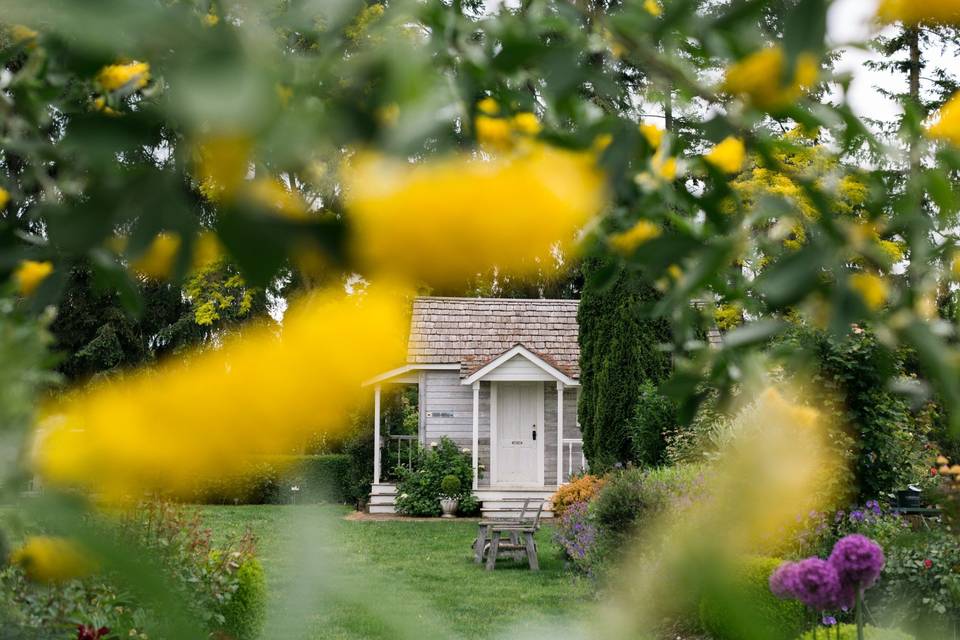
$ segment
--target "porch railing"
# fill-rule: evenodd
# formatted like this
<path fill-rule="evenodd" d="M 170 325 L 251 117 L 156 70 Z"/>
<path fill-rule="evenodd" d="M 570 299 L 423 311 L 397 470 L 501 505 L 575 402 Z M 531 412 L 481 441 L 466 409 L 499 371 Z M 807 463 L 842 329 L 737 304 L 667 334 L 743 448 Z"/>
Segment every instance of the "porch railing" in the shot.
<path fill-rule="evenodd" d="M 573 475 L 580 474 L 587 470 L 587 463 L 583 451 L 583 443 L 582 439 L 576 438 L 564 438 L 561 462 L 562 468 L 562 475 L 564 482 L 568 482 Z"/>
<path fill-rule="evenodd" d="M 389 434 L 384 439 L 384 466 L 383 471 L 389 475 L 396 466 L 402 466 L 408 469 L 412 469 L 413 463 L 418 447 L 418 435 L 395 435 Z"/>

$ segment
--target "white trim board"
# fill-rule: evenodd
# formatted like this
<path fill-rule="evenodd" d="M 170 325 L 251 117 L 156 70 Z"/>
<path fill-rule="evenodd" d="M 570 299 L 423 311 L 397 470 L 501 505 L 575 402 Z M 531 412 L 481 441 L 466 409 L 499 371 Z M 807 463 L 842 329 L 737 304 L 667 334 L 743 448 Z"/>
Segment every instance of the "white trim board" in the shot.
<path fill-rule="evenodd" d="M 389 380 L 413 371 L 436 370 L 460 370 L 460 363 L 442 363 L 440 364 L 410 364 L 387 371 L 363 382 L 361 386 L 368 386 Z"/>
<path fill-rule="evenodd" d="M 511 348 L 468 377 L 461 381 L 465 386 L 481 380 L 502 365 L 517 356 L 523 357 L 542 371 L 546 373 L 551 378 L 561 382 L 567 386 L 578 386 L 578 382 L 557 369 L 520 344 Z"/>

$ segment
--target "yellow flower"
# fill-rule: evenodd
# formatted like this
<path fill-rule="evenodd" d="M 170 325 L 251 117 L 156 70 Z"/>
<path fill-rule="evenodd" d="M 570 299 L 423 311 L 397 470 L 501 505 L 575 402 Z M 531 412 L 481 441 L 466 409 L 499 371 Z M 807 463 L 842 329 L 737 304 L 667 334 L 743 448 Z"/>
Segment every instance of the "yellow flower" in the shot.
<path fill-rule="evenodd" d="M 667 269 L 667 274 L 673 279 L 678 281 L 682 278 L 683 274 L 682 268 L 675 264 L 670 264 Z"/>
<path fill-rule="evenodd" d="M 144 491 L 159 490 L 178 496 L 191 495 L 202 478 L 226 478 L 245 471 L 253 457 L 300 451 L 314 433 L 323 432 L 333 437 L 344 432 L 350 411 L 372 391 L 361 387 L 361 382 L 404 361 L 408 306 L 398 296 L 380 293 L 372 288 L 362 295 L 347 295 L 342 290 L 319 293 L 292 303 L 280 330 L 275 324 L 246 327 L 243 337 L 226 338 L 220 348 L 169 360 L 154 368 L 103 381 L 59 398 L 43 408 L 35 442 L 33 464 L 46 483 L 94 491 L 107 503 L 139 499 Z"/>
<path fill-rule="evenodd" d="M 644 123 L 639 126 L 639 130 L 651 148 L 656 149 L 661 145 L 665 133 L 664 129 L 652 124 Z"/>
<path fill-rule="evenodd" d="M 220 22 L 220 18 L 217 14 L 212 12 L 207 12 L 209 13 L 205 14 L 202 20 L 204 25 L 207 27 L 214 27 Z"/>
<path fill-rule="evenodd" d="M 37 582 L 58 583 L 87 576 L 96 569 L 96 563 L 76 544 L 65 538 L 46 536 L 35 536 L 27 539 L 24 545 L 11 553 L 10 562 L 21 567 L 28 578 Z"/>
<path fill-rule="evenodd" d="M 618 251 L 624 254 L 632 253 L 636 248 L 645 243 L 660 236 L 662 232 L 661 228 L 656 224 L 647 220 L 641 220 L 628 230 L 612 235 L 609 239 L 610 245 Z"/>
<path fill-rule="evenodd" d="M 561 150 L 533 143 L 524 154 L 487 161 L 460 155 L 413 164 L 372 154 L 360 154 L 344 174 L 345 202 L 354 233 L 353 249 L 360 261 L 370 268 L 438 284 L 461 284 L 476 274 L 497 266 L 503 273 L 533 273 L 560 248 L 571 247 L 579 229 L 605 205 L 604 177 L 595 166 L 594 154 Z"/>
<path fill-rule="evenodd" d="M 928 129 L 929 133 L 932 137 L 948 141 L 955 145 L 960 146 L 960 93 L 957 93 L 941 108 L 938 120 Z"/>
<path fill-rule="evenodd" d="M 300 197 L 279 180 L 274 178 L 258 178 L 249 185 L 248 192 L 254 202 L 286 218 L 297 220 L 303 220 L 307 214 L 305 204 Z"/>
<path fill-rule="evenodd" d="M 13 275 L 19 294 L 23 296 L 28 296 L 33 294 L 40 285 L 53 271 L 53 266 L 51 262 L 47 261 L 43 261 L 23 260 L 19 265 Z"/>
<path fill-rule="evenodd" d="M 220 260 L 224 254 L 223 248 L 215 233 L 208 231 L 203 231 L 196 238 L 193 250 L 193 269 L 200 269 L 208 266 Z"/>
<path fill-rule="evenodd" d="M 659 17 L 662 13 L 662 8 L 657 0 L 644 0 L 643 6 L 646 11 L 651 15 L 655 17 Z"/>
<path fill-rule="evenodd" d="M 602 153 L 613 141 L 613 136 L 609 133 L 603 133 L 598 135 L 597 135 L 592 144 L 592 150 L 598 154 Z"/>
<path fill-rule="evenodd" d="M 885 280 L 877 275 L 869 273 L 854 273 L 849 279 L 850 286 L 860 295 L 867 307 L 873 310 L 878 310 L 885 304 L 889 297 L 889 287 Z"/>
<path fill-rule="evenodd" d="M 145 86 L 150 78 L 150 67 L 148 63 L 134 61 L 129 63 L 109 65 L 102 68 L 97 77 L 97 81 L 105 91 L 115 91 L 121 89 L 139 89 Z"/>
<path fill-rule="evenodd" d="M 0 187 L 0 210 L 4 209 L 9 202 L 10 198 L 9 192 L 5 188 Z"/>
<path fill-rule="evenodd" d="M 199 187 L 204 196 L 214 202 L 224 199 L 231 199 L 240 189 L 249 171 L 252 144 L 249 138 L 242 136 L 221 135 L 205 138 L 195 145 L 194 156 Z"/>
<path fill-rule="evenodd" d="M 951 262 L 951 270 L 952 274 L 955 279 L 960 279 L 960 251 L 956 251 L 953 255 Z"/>
<path fill-rule="evenodd" d="M 102 96 L 98 96 L 94 101 L 93 105 L 95 111 L 101 112 L 107 115 L 112 116 L 116 116 L 120 115 L 118 111 L 107 105 L 106 98 Z"/>
<path fill-rule="evenodd" d="M 542 127 L 536 115 L 530 112 L 522 112 L 515 115 L 512 119 L 512 125 L 514 130 L 526 135 L 535 136 L 541 131 Z"/>
<path fill-rule="evenodd" d="M 784 107 L 798 99 L 805 90 L 813 86 L 817 79 L 819 69 L 816 59 L 808 54 L 801 54 L 797 59 L 792 81 L 784 85 L 783 78 L 786 62 L 785 55 L 781 47 L 771 47 L 757 52 L 731 65 L 727 70 L 723 86 L 724 90 L 743 97 L 761 109 L 775 109 Z"/>
<path fill-rule="evenodd" d="M 179 235 L 164 232 L 157 235 L 143 253 L 131 262 L 131 266 L 136 272 L 145 277 L 160 280 L 168 278 L 172 272 L 181 242 Z"/>
<path fill-rule="evenodd" d="M 882 0 L 877 13 L 880 20 L 888 23 L 900 21 L 910 25 L 925 23 L 960 24 L 960 1 L 952 0 Z"/>
<path fill-rule="evenodd" d="M 500 150 L 509 149 L 512 144 L 512 130 L 510 124 L 507 120 L 480 115 L 475 119 L 476 134 L 477 138 L 481 145 L 491 149 Z"/>
<path fill-rule="evenodd" d="M 24 25 L 17 24 L 10 27 L 9 32 L 11 38 L 14 44 L 20 44 L 29 43 L 38 37 L 38 32 Z"/>
<path fill-rule="evenodd" d="M 488 96 L 477 102 L 476 107 L 479 112 L 488 115 L 497 115 L 500 109 L 499 105 L 495 99 Z"/>
<path fill-rule="evenodd" d="M 659 155 L 652 160 L 651 165 L 656 175 L 666 181 L 672 181 L 677 177 L 678 167 L 677 159 L 673 157 L 668 157 L 664 158 Z"/>
<path fill-rule="evenodd" d="M 741 170 L 744 162 L 746 153 L 743 141 L 732 136 L 727 138 L 717 145 L 708 153 L 704 157 L 705 161 L 714 166 L 721 171 L 727 173 L 736 173 Z"/>
<path fill-rule="evenodd" d="M 390 103 L 377 109 L 376 114 L 376 118 L 381 125 L 389 127 L 395 125 L 398 121 L 400 113 L 399 105 L 395 103 Z"/>

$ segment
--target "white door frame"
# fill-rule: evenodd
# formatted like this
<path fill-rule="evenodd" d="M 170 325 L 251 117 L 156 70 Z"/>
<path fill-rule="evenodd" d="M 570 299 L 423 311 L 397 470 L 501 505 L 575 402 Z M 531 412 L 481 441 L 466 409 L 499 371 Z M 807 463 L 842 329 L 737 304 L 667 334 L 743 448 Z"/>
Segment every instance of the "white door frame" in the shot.
<path fill-rule="evenodd" d="M 545 450 L 544 446 L 545 438 L 544 383 L 540 381 L 529 381 L 501 382 L 491 381 L 490 386 L 490 482 L 491 486 L 499 484 L 499 473 L 497 455 L 498 438 L 497 434 L 498 406 L 497 400 L 498 388 L 501 384 L 507 385 L 519 383 L 537 384 L 540 392 L 536 395 L 537 403 L 537 416 L 538 421 L 537 428 L 537 476 L 539 480 L 539 484 L 528 485 L 541 487 L 545 485 Z"/>

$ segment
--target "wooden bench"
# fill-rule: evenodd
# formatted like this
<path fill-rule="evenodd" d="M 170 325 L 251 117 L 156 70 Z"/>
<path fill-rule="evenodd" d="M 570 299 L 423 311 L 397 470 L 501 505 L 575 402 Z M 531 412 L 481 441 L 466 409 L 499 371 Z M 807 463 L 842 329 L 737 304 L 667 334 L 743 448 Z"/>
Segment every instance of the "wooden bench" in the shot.
<path fill-rule="evenodd" d="M 486 570 L 494 570 L 499 555 L 508 556 L 521 560 L 525 554 L 530 570 L 539 571 L 538 554 L 534 536 L 539 528 L 545 501 L 541 499 L 525 498 L 519 518 L 481 521 L 477 544 L 478 555 L 476 561 L 482 562 L 484 548 L 486 552 Z M 537 503 L 535 514 L 529 504 L 535 499 Z"/>

